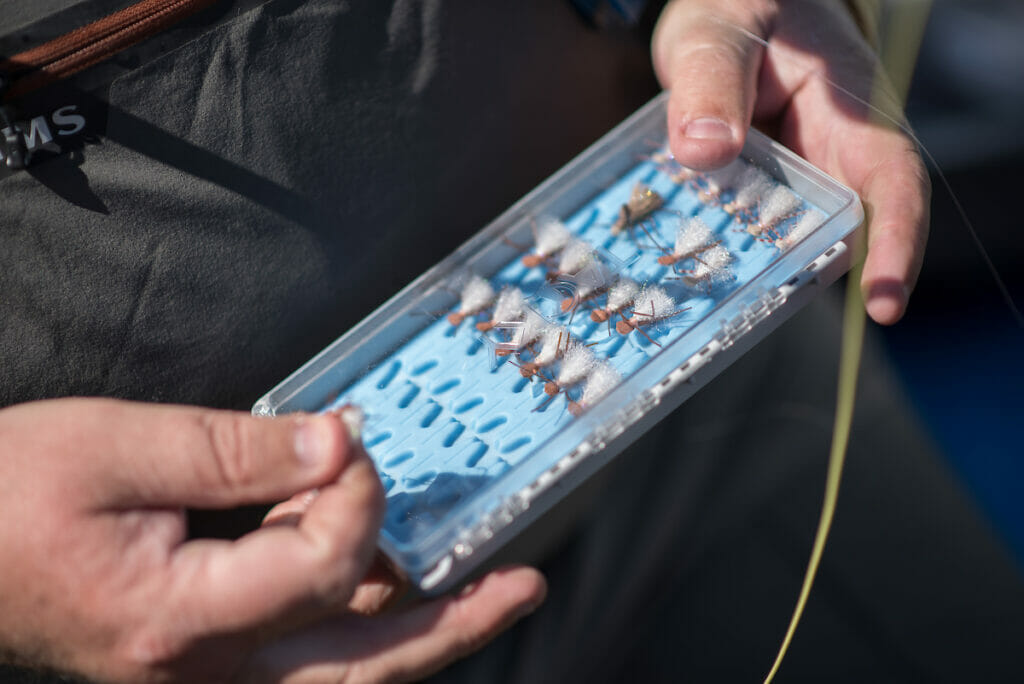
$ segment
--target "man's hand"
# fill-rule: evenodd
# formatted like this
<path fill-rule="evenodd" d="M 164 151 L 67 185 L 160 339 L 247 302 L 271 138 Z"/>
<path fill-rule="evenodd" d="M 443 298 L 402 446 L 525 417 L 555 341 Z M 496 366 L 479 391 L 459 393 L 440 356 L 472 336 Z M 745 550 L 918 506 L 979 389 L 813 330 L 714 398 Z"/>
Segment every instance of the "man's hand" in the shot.
<path fill-rule="evenodd" d="M 853 188 L 864 199 L 869 219 L 868 250 L 861 283 L 868 313 L 877 322 L 890 325 L 901 318 L 921 267 L 928 228 L 929 180 L 913 142 L 889 122 L 883 121 L 856 99 L 829 84 L 829 80 L 865 101 L 871 101 L 892 116 L 901 117 L 891 95 L 886 95 L 876 56 L 861 36 L 845 5 L 838 0 L 675 0 L 666 7 L 658 23 L 652 45 L 654 63 L 661 83 L 672 91 L 668 112 L 670 149 L 680 163 L 700 170 L 720 167 L 735 157 L 742 148 L 746 129 L 752 121 L 778 136 L 781 142 Z M 768 50 L 745 31 L 769 41 Z"/>
<path fill-rule="evenodd" d="M 523 568 L 494 573 L 461 595 L 370 617 L 396 589 L 386 573 L 370 572 L 383 506 L 383 493 L 371 461 L 337 416 L 306 416 L 269 420 L 228 412 L 93 399 L 69 399 L 19 405 L 0 412 L 0 653 L 104 680 L 119 681 L 355 681 L 420 677 L 480 646 L 543 600 L 544 582 L 537 572 Z M 184 507 L 222 508 L 283 499 L 313 488 L 290 525 L 268 525 L 234 541 L 186 540 Z"/>

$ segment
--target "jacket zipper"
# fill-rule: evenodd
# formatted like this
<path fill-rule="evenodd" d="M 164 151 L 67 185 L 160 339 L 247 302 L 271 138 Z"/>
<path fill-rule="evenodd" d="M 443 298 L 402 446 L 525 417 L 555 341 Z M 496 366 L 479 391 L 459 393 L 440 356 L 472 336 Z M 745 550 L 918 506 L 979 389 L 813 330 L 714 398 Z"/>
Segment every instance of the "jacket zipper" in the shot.
<path fill-rule="evenodd" d="M 218 0 L 144 0 L 8 59 L 0 60 L 0 161 L 11 170 L 23 169 L 29 162 L 30 155 L 26 145 L 25 135 L 17 123 L 17 112 L 13 106 L 3 102 L 28 93 L 75 74 L 108 58 L 160 32 Z"/>
<path fill-rule="evenodd" d="M 8 99 L 20 96 L 72 75 L 105 60 L 123 50 L 162 31 L 198 11 L 212 4 L 217 0 L 143 0 L 115 13 L 72 31 L 35 48 L 25 51 L 0 62 L 0 79 L 6 86 L 0 97 Z"/>

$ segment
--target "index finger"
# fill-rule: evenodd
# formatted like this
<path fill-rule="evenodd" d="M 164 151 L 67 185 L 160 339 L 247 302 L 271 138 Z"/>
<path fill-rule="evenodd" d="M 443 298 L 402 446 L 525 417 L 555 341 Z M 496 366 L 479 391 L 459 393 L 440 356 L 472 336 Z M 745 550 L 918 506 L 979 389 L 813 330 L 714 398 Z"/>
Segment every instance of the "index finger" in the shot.
<path fill-rule="evenodd" d="M 908 142 L 889 144 L 884 140 L 884 133 L 880 133 L 877 145 L 884 146 L 888 153 L 863 182 L 861 192 L 867 211 L 868 249 L 860 284 L 867 312 L 873 320 L 884 325 L 896 323 L 903 315 L 922 266 L 929 227 L 930 182 L 919 156 Z"/>
<path fill-rule="evenodd" d="M 46 413 L 47 430 L 39 433 L 38 448 L 58 452 L 72 444 L 80 458 L 68 460 L 68 465 L 76 469 L 78 477 L 100 484 L 87 490 L 90 506 L 122 510 L 135 507 L 169 507 L 222 508 L 278 500 L 334 480 L 350 457 L 350 444 L 340 420 L 331 416 L 300 415 L 269 419 L 238 412 L 183 406 L 159 405 L 103 399 L 59 399 L 62 410 Z M 24 411 L 42 411 L 57 404 L 28 405 Z"/>

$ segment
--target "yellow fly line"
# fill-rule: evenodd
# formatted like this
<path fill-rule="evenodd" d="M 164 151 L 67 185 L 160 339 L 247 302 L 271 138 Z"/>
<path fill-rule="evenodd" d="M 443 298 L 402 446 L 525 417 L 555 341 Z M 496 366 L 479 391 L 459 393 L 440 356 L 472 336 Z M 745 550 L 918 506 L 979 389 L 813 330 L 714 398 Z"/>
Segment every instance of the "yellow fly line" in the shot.
<path fill-rule="evenodd" d="M 856 249 L 855 254 L 855 265 L 847 280 L 844 310 L 836 411 L 822 509 L 809 561 L 797 603 L 784 638 L 772 667 L 764 681 L 769 684 L 777 673 L 790 644 L 808 599 L 824 549 L 835 511 L 850 433 L 857 385 L 857 378 L 863 345 L 866 315 L 860 289 L 860 277 L 862 268 L 861 249 Z"/>

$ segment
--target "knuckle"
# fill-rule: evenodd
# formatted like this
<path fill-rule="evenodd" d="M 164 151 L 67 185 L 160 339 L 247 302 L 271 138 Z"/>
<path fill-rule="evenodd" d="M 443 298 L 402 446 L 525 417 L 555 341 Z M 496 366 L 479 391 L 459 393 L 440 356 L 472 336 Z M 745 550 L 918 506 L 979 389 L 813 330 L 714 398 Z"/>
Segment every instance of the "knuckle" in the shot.
<path fill-rule="evenodd" d="M 750 20 L 752 24 L 754 33 L 763 39 L 768 39 L 774 31 L 775 26 L 780 10 L 779 4 L 777 0 L 745 0 L 744 4 L 750 13 Z"/>
<path fill-rule="evenodd" d="M 360 569 L 359 565 L 351 559 L 337 559 L 334 563 L 326 564 L 323 569 L 324 577 L 321 584 L 314 591 L 316 598 L 322 606 L 328 609 L 334 609 L 346 606 L 353 596 L 356 590 L 358 573 Z"/>
<path fill-rule="evenodd" d="M 365 538 L 358 534 L 356 539 L 345 539 L 343 534 L 340 539 L 323 544 L 317 550 L 317 554 L 312 566 L 315 572 L 315 579 L 309 589 L 309 598 L 317 605 L 329 610 L 346 606 L 353 596 L 367 566 L 358 546 L 366 546 L 372 538 L 375 542 L 376 536 Z"/>
<path fill-rule="evenodd" d="M 214 475 L 221 483 L 233 488 L 240 488 L 251 484 L 255 476 L 252 445 L 244 418 L 227 412 L 204 417 L 205 426 L 214 468 L 216 469 Z"/>
<path fill-rule="evenodd" d="M 694 40 L 682 45 L 678 49 L 677 58 L 689 65 L 690 69 L 704 71 L 708 68 L 707 65 L 715 65 L 716 73 L 721 73 L 723 66 L 741 61 L 744 55 L 743 45 L 738 41 L 723 41 L 708 37 L 703 39 Z"/>
<path fill-rule="evenodd" d="M 780 11 L 779 0 L 718 0 L 707 4 L 705 10 L 710 16 L 750 31 L 760 38 L 766 40 L 772 35 Z"/>

